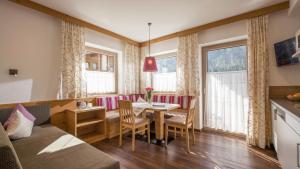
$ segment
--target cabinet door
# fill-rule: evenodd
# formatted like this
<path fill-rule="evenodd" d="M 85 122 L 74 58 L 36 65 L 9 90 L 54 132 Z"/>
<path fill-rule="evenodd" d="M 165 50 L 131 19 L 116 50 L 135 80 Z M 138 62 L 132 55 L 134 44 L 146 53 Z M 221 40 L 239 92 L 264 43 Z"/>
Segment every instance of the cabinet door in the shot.
<path fill-rule="evenodd" d="M 276 151 L 277 152 L 278 152 L 277 147 L 277 113 L 276 115 L 277 110 L 276 106 L 272 105 L 272 110 L 271 108 L 272 112 L 272 131 L 273 129 L 272 135 L 272 139 L 274 147 Z"/>
<path fill-rule="evenodd" d="M 277 123 L 278 151 L 278 157 L 283 169 L 300 169 L 299 153 L 300 149 L 300 137 L 291 127 L 286 124 L 284 120 L 284 115 L 283 118 L 279 115 L 277 115 Z"/>

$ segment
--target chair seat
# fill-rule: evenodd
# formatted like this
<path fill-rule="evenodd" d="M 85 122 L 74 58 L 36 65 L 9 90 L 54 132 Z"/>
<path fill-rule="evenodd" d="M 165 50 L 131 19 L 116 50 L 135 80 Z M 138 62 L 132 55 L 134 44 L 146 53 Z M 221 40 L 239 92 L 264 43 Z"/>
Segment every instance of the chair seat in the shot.
<path fill-rule="evenodd" d="M 135 126 L 138 126 L 148 124 L 148 119 L 140 118 L 135 118 Z M 123 123 L 127 125 L 132 125 L 132 123 Z"/>
<path fill-rule="evenodd" d="M 170 118 L 169 118 L 165 120 L 167 122 L 165 123 L 172 124 L 180 124 L 185 125 L 186 121 L 186 118 L 184 117 L 175 116 Z"/>
<path fill-rule="evenodd" d="M 179 117 L 186 118 L 187 113 L 185 112 L 174 112 L 170 111 L 172 112 L 165 112 L 165 116 L 168 117 Z"/>
<path fill-rule="evenodd" d="M 186 117 L 175 116 L 173 117 L 172 117 L 168 119 L 165 120 L 165 124 L 166 123 L 169 125 L 176 125 L 185 126 L 186 124 Z M 190 124 L 187 126 L 189 127 L 192 125 Z"/>

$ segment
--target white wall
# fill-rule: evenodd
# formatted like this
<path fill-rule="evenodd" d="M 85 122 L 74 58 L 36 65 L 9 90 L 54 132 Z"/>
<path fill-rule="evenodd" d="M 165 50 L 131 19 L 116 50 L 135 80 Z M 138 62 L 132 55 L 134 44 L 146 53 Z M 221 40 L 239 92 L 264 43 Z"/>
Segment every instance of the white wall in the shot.
<path fill-rule="evenodd" d="M 1 25 L 0 30 L 0 103 L 7 103 L 55 99 L 58 87 L 58 81 L 61 46 L 61 36 L 60 23 L 58 19 L 8 1 L 0 0 L 0 21 Z M 120 40 L 86 29 L 86 41 L 98 45 L 107 47 L 118 51 L 122 51 L 122 44 Z M 15 68 L 19 70 L 19 75 L 16 77 L 12 77 L 8 75 L 8 68 Z"/>
<path fill-rule="evenodd" d="M 287 17 L 288 13 L 287 10 L 279 12 L 275 13 L 274 13 L 270 16 L 269 23 L 269 43 L 270 65 L 270 85 L 275 86 L 299 86 L 300 84 L 300 64 L 287 66 L 277 67 L 276 64 L 275 54 L 274 47 L 274 43 L 284 40 L 288 39 L 289 38 L 295 36 L 296 31 L 300 29 L 300 15 L 298 16 Z"/>
<path fill-rule="evenodd" d="M 60 30 L 58 20 L 30 9 L 18 5 L 8 1 L 0 1 L 0 24 L 1 22 L 0 34 L 0 103 L 19 102 L 34 100 L 52 99 L 56 97 L 56 92 L 57 86 L 59 64 L 60 44 Z M 8 68 L 15 68 L 19 70 L 19 75 L 16 77 L 12 77 L 8 75 Z"/>

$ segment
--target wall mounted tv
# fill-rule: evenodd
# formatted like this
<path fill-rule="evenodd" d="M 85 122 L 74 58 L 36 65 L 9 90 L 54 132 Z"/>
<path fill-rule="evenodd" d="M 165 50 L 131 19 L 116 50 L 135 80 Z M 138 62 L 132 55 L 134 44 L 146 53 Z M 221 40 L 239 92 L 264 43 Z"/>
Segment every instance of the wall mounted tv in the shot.
<path fill-rule="evenodd" d="M 296 53 L 296 38 L 294 37 L 274 44 L 276 58 L 277 66 L 289 65 L 293 64 L 297 64 L 299 63 L 299 59 L 297 58 L 293 58 L 292 55 Z"/>

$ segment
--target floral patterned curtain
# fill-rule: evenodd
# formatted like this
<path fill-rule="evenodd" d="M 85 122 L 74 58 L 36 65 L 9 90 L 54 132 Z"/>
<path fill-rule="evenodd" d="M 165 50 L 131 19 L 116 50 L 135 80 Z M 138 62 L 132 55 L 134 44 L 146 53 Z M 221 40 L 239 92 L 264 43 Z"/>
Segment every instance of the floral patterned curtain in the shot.
<path fill-rule="evenodd" d="M 140 76 L 139 72 L 140 58 L 140 49 L 138 46 L 125 42 L 125 48 L 124 67 L 124 90 L 123 94 L 135 94 L 139 93 L 139 84 Z"/>
<path fill-rule="evenodd" d="M 248 122 L 248 130 L 247 141 L 249 144 L 263 148 L 270 144 L 271 130 L 271 118 L 268 87 L 269 87 L 269 60 L 267 38 L 267 34 L 268 16 L 259 16 L 248 20 L 248 85 L 248 90 L 250 106 Z"/>
<path fill-rule="evenodd" d="M 60 89 L 58 96 L 61 99 L 75 98 L 79 98 L 86 97 L 85 82 L 83 78 L 82 70 L 82 66 L 84 62 L 85 44 L 84 27 L 62 20 L 61 26 L 62 34 L 62 47 L 61 51 L 62 56 L 61 61 Z"/>
<path fill-rule="evenodd" d="M 199 95 L 200 87 L 200 58 L 198 55 L 198 49 L 199 51 L 198 44 L 199 44 L 198 39 L 198 35 L 199 34 L 195 33 L 194 34 L 190 34 L 185 36 L 179 37 L 179 43 L 177 59 L 177 86 L 176 93 L 179 95 L 193 96 L 197 96 Z"/>

